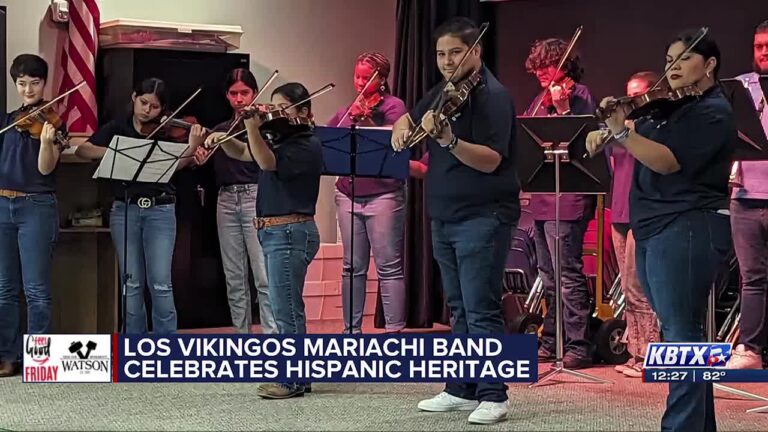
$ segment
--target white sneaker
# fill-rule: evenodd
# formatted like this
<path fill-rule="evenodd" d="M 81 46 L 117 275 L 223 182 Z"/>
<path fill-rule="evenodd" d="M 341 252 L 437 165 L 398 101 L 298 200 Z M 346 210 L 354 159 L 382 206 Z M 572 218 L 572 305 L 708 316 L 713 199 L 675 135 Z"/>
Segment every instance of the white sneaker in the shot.
<path fill-rule="evenodd" d="M 727 363 L 726 368 L 731 369 L 762 369 L 762 357 L 758 354 L 746 349 L 745 344 L 739 344 L 732 352 L 732 356 Z"/>
<path fill-rule="evenodd" d="M 423 411 L 436 412 L 461 411 L 467 411 L 474 410 L 478 405 L 478 401 L 460 398 L 449 394 L 445 392 L 441 392 L 440 394 L 430 399 L 423 400 L 418 403 L 418 408 Z"/>
<path fill-rule="evenodd" d="M 478 424 L 493 424 L 507 420 L 509 412 L 509 407 L 507 402 L 490 402 L 484 401 L 472 412 L 468 418 L 469 423 Z"/>

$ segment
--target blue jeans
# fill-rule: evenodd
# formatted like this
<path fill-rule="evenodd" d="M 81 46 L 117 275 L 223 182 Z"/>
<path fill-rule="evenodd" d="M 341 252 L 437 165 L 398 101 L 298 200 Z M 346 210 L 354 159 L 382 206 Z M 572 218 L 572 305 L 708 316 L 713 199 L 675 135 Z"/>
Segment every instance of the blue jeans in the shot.
<path fill-rule="evenodd" d="M 561 254 L 561 267 L 562 313 L 564 328 L 564 351 L 581 358 L 590 358 L 589 318 L 592 311 L 591 300 L 586 277 L 583 272 L 583 239 L 589 223 L 588 218 L 575 221 L 560 221 L 559 231 Z M 554 258 L 556 221 L 535 221 L 535 242 L 539 271 L 545 291 L 547 311 L 544 321 L 541 340 L 543 349 L 555 354 L 555 336 L 556 332 L 555 315 L 555 281 Z"/>
<path fill-rule="evenodd" d="M 27 306 L 27 334 L 42 334 L 51 333 L 51 264 L 59 226 L 56 196 L 52 194 L 35 194 L 14 198 L 0 197 L 0 361 L 19 361 L 21 352 L 20 305 L 20 291 L 23 285 Z"/>
<path fill-rule="evenodd" d="M 128 208 L 128 244 L 127 271 L 126 332 L 131 333 L 147 333 L 147 321 L 144 294 L 145 289 L 148 285 L 151 297 L 153 333 L 160 334 L 174 333 L 177 329 L 177 318 L 173 295 L 172 278 L 172 263 L 176 233 L 175 204 L 159 205 L 143 209 L 132 203 Z M 125 203 L 115 200 L 110 217 L 111 235 L 119 257 L 119 265 L 123 276 L 124 248 L 124 221 Z"/>
<path fill-rule="evenodd" d="M 503 270 L 510 243 L 513 224 L 502 223 L 497 217 L 493 216 L 479 217 L 460 222 L 452 222 L 432 221 L 432 233 L 433 255 L 439 265 L 446 302 L 450 310 L 452 331 L 457 334 L 500 334 L 504 332 L 504 323 L 501 305 Z M 494 383 L 447 383 L 445 390 L 449 394 L 466 399 L 495 402 L 507 401 L 506 384 L 499 382 Z"/>
<path fill-rule="evenodd" d="M 318 252 L 320 243 L 318 231 L 314 221 L 302 222 L 268 227 L 260 230 L 258 234 L 265 256 L 269 295 L 279 334 L 306 334 L 306 322 L 305 307 L 303 299 L 303 290 L 308 267 Z"/>
<path fill-rule="evenodd" d="M 652 307 L 660 320 L 663 337 L 665 342 L 705 342 L 705 317 L 708 298 L 718 272 L 722 270 L 725 258 L 730 248 L 731 237 L 729 216 L 709 211 L 692 211 L 681 215 L 659 233 L 649 238 L 636 241 L 636 254 L 638 278 Z M 666 409 L 660 425 L 664 431 L 715 431 L 716 427 L 712 383 L 670 383 Z"/>
<path fill-rule="evenodd" d="M 256 215 L 257 184 L 245 184 L 224 187 L 219 190 L 217 205 L 217 227 L 223 267 L 226 280 L 229 305 L 233 324 L 238 333 L 249 333 L 252 323 L 250 286 L 248 268 L 249 260 L 254 277 L 260 314 L 262 334 L 276 333 L 276 325 L 268 295 L 268 287 L 263 253 L 253 221 Z"/>
<path fill-rule="evenodd" d="M 739 323 L 739 343 L 743 344 L 752 352 L 761 353 L 768 343 L 768 202 L 763 200 L 757 201 L 746 201 L 733 199 L 730 206 L 733 242 L 736 255 L 738 259 L 742 284 L 741 289 L 741 315 Z"/>
<path fill-rule="evenodd" d="M 340 192 L 336 192 L 337 212 L 344 250 L 343 264 L 342 297 L 344 312 L 345 332 L 350 332 L 349 313 L 350 274 L 352 269 L 350 263 L 354 263 L 354 283 L 351 331 L 360 334 L 365 303 L 367 275 L 370 261 L 370 253 L 372 248 L 378 277 L 383 309 L 387 331 L 399 331 L 405 327 L 406 315 L 406 297 L 403 268 L 403 256 L 405 205 L 405 190 L 401 189 L 397 191 L 368 197 L 356 197 L 354 204 L 350 198 Z M 354 257 L 350 257 L 350 232 L 354 228 Z M 354 221 L 351 215 L 354 208 Z"/>

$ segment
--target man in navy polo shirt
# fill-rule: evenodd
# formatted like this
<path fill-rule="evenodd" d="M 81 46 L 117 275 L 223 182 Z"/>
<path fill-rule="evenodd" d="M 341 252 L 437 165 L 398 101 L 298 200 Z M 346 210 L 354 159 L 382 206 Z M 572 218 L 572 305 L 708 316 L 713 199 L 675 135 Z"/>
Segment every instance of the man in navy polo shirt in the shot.
<path fill-rule="evenodd" d="M 503 334 L 503 319 L 501 303 L 503 269 L 512 232 L 519 218 L 519 183 L 516 175 L 515 156 L 515 121 L 513 105 L 508 92 L 482 63 L 480 44 L 470 51 L 479 33 L 478 28 L 467 18 L 453 18 L 441 25 L 435 32 L 437 65 L 445 79 L 449 79 L 465 55 L 466 59 L 452 81 L 457 83 L 475 73 L 480 74 L 480 80 L 462 107 L 435 130 L 435 116 L 429 107 L 444 87 L 444 82 L 430 90 L 411 112 L 400 118 L 393 127 L 392 145 L 396 150 L 404 147 L 412 122 L 419 122 L 433 136 L 427 140 L 430 159 L 426 180 L 426 203 L 432 222 L 433 254 L 439 265 L 447 303 L 451 311 L 452 332 L 462 334 Z M 490 424 L 506 420 L 508 413 L 506 386 L 502 383 L 449 383 L 440 395 L 419 403 L 419 409 L 434 412 L 474 410 L 469 419 L 470 423 Z"/>

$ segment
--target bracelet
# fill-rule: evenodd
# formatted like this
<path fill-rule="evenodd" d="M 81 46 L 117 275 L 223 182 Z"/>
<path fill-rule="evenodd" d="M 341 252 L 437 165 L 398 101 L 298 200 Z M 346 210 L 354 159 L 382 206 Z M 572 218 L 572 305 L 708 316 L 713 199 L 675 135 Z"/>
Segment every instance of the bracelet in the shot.
<path fill-rule="evenodd" d="M 458 137 L 454 134 L 450 142 L 446 145 L 441 145 L 441 147 L 446 148 L 449 152 L 454 150 L 455 148 L 458 144 Z"/>
<path fill-rule="evenodd" d="M 626 127 L 622 130 L 622 131 L 616 134 L 613 134 L 613 138 L 618 141 L 622 143 L 627 139 L 630 134 L 631 130 L 630 128 Z"/>

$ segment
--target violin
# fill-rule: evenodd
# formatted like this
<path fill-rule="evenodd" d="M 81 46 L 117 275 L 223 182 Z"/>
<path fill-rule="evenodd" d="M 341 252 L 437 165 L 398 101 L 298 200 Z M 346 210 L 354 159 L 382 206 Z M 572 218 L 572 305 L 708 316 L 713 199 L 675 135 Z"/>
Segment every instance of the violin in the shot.
<path fill-rule="evenodd" d="M 654 88 L 642 94 L 630 97 L 628 96 L 617 99 L 605 107 L 598 107 L 596 114 L 601 121 L 605 121 L 609 117 L 620 107 L 627 107 L 629 112 L 626 118 L 632 120 L 648 116 L 666 115 L 674 111 L 679 107 L 702 95 L 701 91 L 696 85 L 692 85 L 672 90 L 667 88 Z"/>
<path fill-rule="evenodd" d="M 360 123 L 371 118 L 374 108 L 379 105 L 383 98 L 383 94 L 376 92 L 367 97 L 362 97 L 350 107 L 349 116 L 352 121 L 356 123 Z"/>
<path fill-rule="evenodd" d="M 554 101 L 553 101 L 551 88 L 554 86 L 558 86 L 562 88 L 562 94 L 561 98 L 566 99 L 570 99 L 576 84 L 574 80 L 567 76 L 565 76 L 557 82 L 553 82 L 545 92 L 540 103 L 543 107 L 554 107 Z"/>
<path fill-rule="evenodd" d="M 199 123 L 194 116 L 185 116 L 180 119 L 172 118 L 166 122 L 168 115 L 163 115 L 143 124 L 139 132 L 142 136 L 146 137 L 159 128 L 161 128 L 152 136 L 162 140 L 176 142 L 185 142 L 189 140 L 189 134 L 192 126 Z"/>
<path fill-rule="evenodd" d="M 62 149 L 69 148 L 69 138 L 67 133 L 60 129 L 64 122 L 57 112 L 50 106 L 40 109 L 36 106 L 24 106 L 17 112 L 14 120 L 15 128 L 20 132 L 27 132 L 33 138 L 39 140 L 45 123 L 51 124 L 56 129 L 55 142 Z M 47 102 L 41 101 L 40 104 L 44 104 Z"/>

